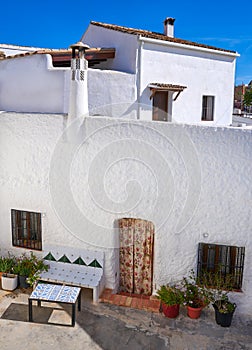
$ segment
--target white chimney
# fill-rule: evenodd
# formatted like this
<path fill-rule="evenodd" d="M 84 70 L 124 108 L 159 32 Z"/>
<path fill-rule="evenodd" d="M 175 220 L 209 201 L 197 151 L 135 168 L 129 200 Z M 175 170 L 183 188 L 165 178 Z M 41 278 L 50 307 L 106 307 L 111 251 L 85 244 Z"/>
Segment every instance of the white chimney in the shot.
<path fill-rule="evenodd" d="M 167 17 L 164 22 L 164 34 L 169 37 L 174 37 L 174 25 L 175 19 L 170 17 Z"/>
<path fill-rule="evenodd" d="M 79 118 L 85 115 L 88 115 L 88 95 L 87 80 L 88 62 L 85 58 L 85 50 L 90 47 L 82 42 L 78 42 L 70 46 L 72 50 L 71 69 L 71 74 L 70 97 L 69 106 L 68 121 L 71 122 L 74 118 Z"/>

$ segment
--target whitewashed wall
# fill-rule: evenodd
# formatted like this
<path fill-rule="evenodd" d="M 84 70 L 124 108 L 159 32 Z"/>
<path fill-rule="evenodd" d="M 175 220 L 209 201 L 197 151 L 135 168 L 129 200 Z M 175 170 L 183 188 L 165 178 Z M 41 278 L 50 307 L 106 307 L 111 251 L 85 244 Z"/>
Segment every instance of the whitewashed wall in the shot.
<path fill-rule="evenodd" d="M 106 62 L 100 64 L 99 68 L 104 67 L 102 68 L 126 72 L 127 73 L 135 74 L 137 70 L 137 56 L 138 42 L 136 36 L 124 33 L 118 31 L 110 30 L 90 24 L 80 40 L 92 47 L 110 47 L 116 49 L 115 59 L 110 59 Z"/>
<path fill-rule="evenodd" d="M 137 119 L 136 92 L 135 88 L 136 84 L 136 75 L 110 70 L 90 69 L 88 71 L 88 87 L 89 109 L 90 115 L 106 115 L 110 117 L 120 117 L 133 119 Z"/>
<path fill-rule="evenodd" d="M 52 59 L 50 55 L 32 55 L 34 56 L 22 57 L 0 61 L 0 110 L 5 111 L 45 113 L 68 113 L 70 86 L 70 68 L 56 68 L 52 66 Z M 130 118 L 136 118 L 135 108 L 134 104 L 136 99 L 135 84 L 135 75 L 114 71 L 95 69 L 88 69 L 88 90 L 89 110 L 91 114 L 107 115 L 111 117 L 122 116 Z"/>
<path fill-rule="evenodd" d="M 118 285 L 118 233 L 116 227 L 118 218 L 129 216 L 152 220 L 156 227 L 154 265 L 154 282 L 155 286 L 182 278 L 192 268 L 196 268 L 198 242 L 206 242 L 242 246 L 246 246 L 243 291 L 230 297 L 238 303 L 237 312 L 252 315 L 252 244 L 251 240 L 252 218 L 251 214 L 252 194 L 251 178 L 252 168 L 252 130 L 243 129 L 177 125 L 175 124 L 140 122 L 116 119 L 90 117 L 80 124 L 74 125 L 63 135 L 67 118 L 59 115 L 0 113 L 0 182 L 0 241 L 1 251 L 11 250 L 17 253 L 23 250 L 11 247 L 11 232 L 10 209 L 16 209 L 42 212 L 43 245 L 62 244 L 87 248 L 104 250 L 106 254 L 105 264 L 106 286 L 112 288 Z"/>
<path fill-rule="evenodd" d="M 231 125 L 232 121 L 234 83 L 235 63 L 235 56 L 220 55 L 220 52 L 212 53 L 165 45 L 148 43 L 143 42 L 142 56 L 141 93 L 141 103 L 146 104 L 152 103 L 149 98 L 151 94 L 150 89 L 146 88 L 150 83 L 157 82 L 186 86 L 187 87 L 179 96 L 177 100 L 173 102 L 172 120 L 176 122 L 209 124 L 220 125 Z M 214 122 L 201 122 L 202 104 L 202 95 L 208 95 L 215 96 L 214 117 Z M 173 98 L 177 95 L 175 92 Z M 151 120 L 151 114 L 148 119 Z"/>
<path fill-rule="evenodd" d="M 65 77 L 64 70 L 53 69 L 52 64 L 52 59 L 50 55 L 32 55 L 34 56 L 20 57 L 12 59 L 2 60 L 0 63 L 0 110 L 5 111 L 30 112 L 51 113 L 64 113 L 64 101 L 65 97 L 64 89 L 65 85 L 64 83 Z"/>

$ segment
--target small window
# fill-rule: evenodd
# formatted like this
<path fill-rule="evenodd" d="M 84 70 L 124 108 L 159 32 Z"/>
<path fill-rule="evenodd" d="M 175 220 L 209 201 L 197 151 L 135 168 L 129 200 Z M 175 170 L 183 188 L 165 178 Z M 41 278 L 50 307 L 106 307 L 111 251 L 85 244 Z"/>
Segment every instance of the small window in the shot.
<path fill-rule="evenodd" d="M 32 212 L 16 210 L 12 209 L 11 211 L 12 233 L 12 242 L 13 246 L 26 248 L 38 250 L 42 250 L 41 227 L 41 213 Z"/>
<path fill-rule="evenodd" d="M 230 246 L 204 243 L 199 243 L 198 254 L 198 277 L 200 278 L 204 272 L 213 273 L 220 272 L 224 282 L 228 280 L 232 283 L 231 287 L 235 290 L 241 290 L 242 286 L 243 270 L 244 265 L 245 247 Z"/>
<path fill-rule="evenodd" d="M 202 120 L 205 121 L 213 121 L 214 119 L 214 96 L 203 96 L 202 101 Z"/>

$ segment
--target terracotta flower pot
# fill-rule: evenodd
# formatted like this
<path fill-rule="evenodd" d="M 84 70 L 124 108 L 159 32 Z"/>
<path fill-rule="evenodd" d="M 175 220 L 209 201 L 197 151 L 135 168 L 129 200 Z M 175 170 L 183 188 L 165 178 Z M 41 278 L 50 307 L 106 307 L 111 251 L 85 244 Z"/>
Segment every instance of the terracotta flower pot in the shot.
<path fill-rule="evenodd" d="M 195 308 L 190 306 L 187 306 L 187 314 L 190 318 L 195 319 L 199 318 L 201 314 L 202 308 L 202 307 Z"/>
<path fill-rule="evenodd" d="M 178 304 L 169 306 L 169 305 L 162 303 L 162 309 L 165 316 L 169 318 L 176 318 L 179 314 L 180 305 Z"/>

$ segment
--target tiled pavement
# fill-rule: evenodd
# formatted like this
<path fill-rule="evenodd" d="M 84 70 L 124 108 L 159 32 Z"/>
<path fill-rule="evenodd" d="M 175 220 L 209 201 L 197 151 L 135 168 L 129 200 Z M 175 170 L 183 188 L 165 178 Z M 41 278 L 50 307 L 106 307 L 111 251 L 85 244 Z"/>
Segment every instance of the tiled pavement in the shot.
<path fill-rule="evenodd" d="M 156 350 L 252 350 L 252 320 L 242 318 L 236 313 L 231 327 L 225 328 L 218 326 L 214 319 L 214 312 L 212 308 L 205 309 L 199 319 L 192 320 L 187 317 L 185 308 L 181 308 L 179 316 L 175 319 L 169 319 L 159 312 L 159 301 L 151 298 L 140 298 L 135 295 L 112 295 L 111 291 L 106 290 L 102 296 L 104 303 L 92 304 L 92 290 L 83 288 L 82 293 L 81 312 L 76 313 L 76 322 L 75 327 L 71 327 L 71 308 L 65 305 L 46 303 L 39 307 L 34 303 L 34 322 L 28 322 L 28 297 L 32 291 L 17 290 L 12 293 L 0 290 L 0 350 L 7 350 L 42 350 L 46 349 L 63 350 L 73 349 L 78 350 L 141 350 L 145 349 Z"/>
<path fill-rule="evenodd" d="M 135 309 L 149 311 L 158 313 L 160 310 L 160 300 L 159 300 L 154 296 L 148 296 L 126 293 L 122 292 L 118 294 L 113 294 L 111 289 L 105 289 L 100 299 L 101 302 L 107 303 L 115 305 L 120 306 L 130 307 Z"/>

